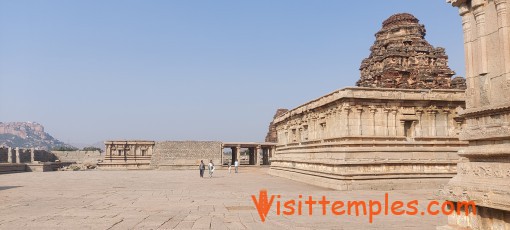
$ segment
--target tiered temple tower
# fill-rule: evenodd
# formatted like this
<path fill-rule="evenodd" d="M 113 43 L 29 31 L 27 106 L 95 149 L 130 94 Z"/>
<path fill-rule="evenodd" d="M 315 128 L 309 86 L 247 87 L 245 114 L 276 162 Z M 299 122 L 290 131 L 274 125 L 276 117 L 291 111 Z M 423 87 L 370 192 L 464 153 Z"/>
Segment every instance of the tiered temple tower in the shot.
<path fill-rule="evenodd" d="M 360 68 L 361 74 L 361 78 L 355 85 L 365 87 L 392 88 L 421 89 L 449 89 L 456 88 L 465 89 L 463 83 L 464 79 L 459 77 L 455 79 L 455 84 L 452 84 L 452 76 L 456 73 L 448 67 L 447 62 L 448 58 L 443 47 L 435 48 L 425 40 L 426 31 L 424 25 L 419 24 L 419 20 L 412 15 L 407 13 L 401 13 L 393 15 L 383 22 L 382 29 L 375 34 L 376 40 L 370 49 L 371 53 L 369 57 L 363 60 Z"/>

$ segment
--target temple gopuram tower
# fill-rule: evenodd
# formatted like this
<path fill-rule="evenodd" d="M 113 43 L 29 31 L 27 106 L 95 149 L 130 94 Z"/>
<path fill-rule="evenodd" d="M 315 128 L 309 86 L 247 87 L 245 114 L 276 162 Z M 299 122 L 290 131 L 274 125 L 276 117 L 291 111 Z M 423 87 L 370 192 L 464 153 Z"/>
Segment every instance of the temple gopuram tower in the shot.
<path fill-rule="evenodd" d="M 452 85 L 451 77 L 456 73 L 448 67 L 447 63 L 448 57 L 445 53 L 444 48 L 435 48 L 425 40 L 426 31 L 424 25 L 419 24 L 419 20 L 412 15 L 407 13 L 402 13 L 393 15 L 383 22 L 382 29 L 375 34 L 376 40 L 370 49 L 371 53 L 369 57 L 363 60 L 360 69 L 361 73 L 361 77 L 355 86 L 366 87 L 391 88 L 420 89 L 440 89 L 465 88 L 463 78 L 456 78 Z"/>

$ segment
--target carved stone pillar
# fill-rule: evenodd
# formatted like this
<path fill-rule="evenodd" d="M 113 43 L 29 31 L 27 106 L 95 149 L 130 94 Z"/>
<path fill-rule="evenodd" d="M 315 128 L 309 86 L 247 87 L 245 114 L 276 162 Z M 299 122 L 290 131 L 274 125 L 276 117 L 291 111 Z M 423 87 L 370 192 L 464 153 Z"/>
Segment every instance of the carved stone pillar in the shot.
<path fill-rule="evenodd" d="M 149 146 L 148 149 L 147 154 L 150 156 L 154 155 L 153 154 L 153 152 L 154 148 L 153 145 Z"/>
<path fill-rule="evenodd" d="M 255 149 L 254 156 L 254 164 L 258 166 L 260 165 L 260 156 L 262 156 L 261 147 L 259 144 Z"/>
<path fill-rule="evenodd" d="M 239 165 L 241 164 L 240 157 L 241 147 L 242 146 L 238 145 L 234 148 L 236 148 L 236 160 L 238 161 Z"/>
<path fill-rule="evenodd" d="M 510 105 L 507 98 L 509 88 L 508 81 L 492 81 L 507 73 L 510 63 L 510 54 L 508 50 L 510 41 L 508 34 L 508 2 L 504 0 L 489 1 L 485 0 L 449 0 L 454 6 L 458 7 L 464 23 L 469 23 L 473 17 L 476 22 L 476 33 L 465 34 L 468 30 L 464 30 L 465 37 L 473 36 L 469 41 L 476 41 L 476 45 L 465 47 L 467 56 L 471 52 L 475 54 L 472 62 L 465 62 L 468 76 L 467 87 L 466 109 L 459 115 L 467 121 L 460 135 L 461 140 L 469 141 L 469 147 L 458 152 L 460 156 L 467 158 L 467 162 L 459 163 L 457 167 L 457 175 L 453 177 L 441 192 L 444 199 L 457 203 L 470 200 L 476 204 L 476 215 L 472 214 L 468 216 L 463 214 L 450 216 L 448 220 L 449 227 L 443 227 L 438 229 L 510 229 L 510 182 L 510 161 L 510 127 L 502 118 L 510 114 Z M 471 68 L 478 71 L 470 72 Z"/>
<path fill-rule="evenodd" d="M 450 136 L 450 111 L 448 110 L 443 110 L 443 112 L 445 116 L 445 127 L 444 125 L 445 129 L 445 136 Z"/>
<path fill-rule="evenodd" d="M 112 152 L 111 154 L 112 149 L 111 151 L 111 146 L 110 144 L 106 144 L 105 153 L 105 157 L 109 157 L 111 160 Z"/>
<path fill-rule="evenodd" d="M 429 129 L 429 136 L 437 136 L 436 123 L 436 117 L 437 111 L 433 109 L 427 111 L 429 115 L 430 124 Z"/>
<path fill-rule="evenodd" d="M 7 152 L 8 161 L 6 162 L 10 163 L 13 163 L 13 159 L 12 148 L 10 147 L 8 147 L 8 154 Z"/>
<path fill-rule="evenodd" d="M 361 136 L 363 135 L 362 118 L 363 108 L 361 107 L 357 107 L 356 109 L 357 115 L 356 113 L 357 117 L 357 135 Z"/>
<path fill-rule="evenodd" d="M 344 112 L 345 121 L 344 119 L 345 134 L 343 135 L 347 136 L 349 136 L 351 135 L 350 131 L 349 116 L 350 110 L 350 106 L 344 106 L 342 109 Z"/>
<path fill-rule="evenodd" d="M 510 27 L 508 11 L 509 10 L 507 6 L 508 5 L 507 0 L 494 0 L 496 6 L 498 23 L 499 33 L 500 47 L 503 49 L 499 50 L 502 52 L 504 61 L 502 64 L 504 64 L 504 72 L 507 76 L 510 72 L 510 31 L 509 27 Z"/>
<path fill-rule="evenodd" d="M 35 148 L 31 148 L 30 151 L 30 158 L 31 156 L 30 161 L 31 163 L 35 162 Z"/>
<path fill-rule="evenodd" d="M 487 40 L 485 15 L 485 11 L 483 5 L 485 1 L 472 1 L 472 7 L 474 14 L 475 19 L 478 38 L 478 53 L 477 51 L 478 56 L 476 60 L 479 60 L 475 63 L 479 64 L 477 73 L 480 75 L 484 75 L 488 73 L 487 64 Z"/>
<path fill-rule="evenodd" d="M 20 158 L 20 151 L 19 147 L 16 147 L 15 149 L 15 153 L 16 159 L 15 163 L 21 163 Z"/>
<path fill-rule="evenodd" d="M 423 111 L 421 110 L 416 110 L 416 115 L 418 118 L 418 124 L 414 127 L 416 127 L 415 130 L 415 134 L 417 137 L 421 137 L 423 136 L 422 131 L 422 117 Z"/>
<path fill-rule="evenodd" d="M 400 120 L 399 125 L 399 127 L 397 129 L 397 136 L 404 136 L 405 134 L 405 120 Z"/>
<path fill-rule="evenodd" d="M 377 109 L 375 107 L 371 107 L 370 109 L 372 122 L 372 131 L 371 135 L 374 136 L 376 136 L 376 115 Z"/>
<path fill-rule="evenodd" d="M 392 119 L 392 123 L 390 127 L 391 128 L 391 132 L 392 136 L 397 136 L 397 111 L 396 109 L 392 109 L 391 112 Z"/>
<path fill-rule="evenodd" d="M 390 136 L 389 118 L 389 114 L 390 110 L 387 108 L 386 108 L 382 111 L 384 112 L 385 120 L 385 136 Z"/>

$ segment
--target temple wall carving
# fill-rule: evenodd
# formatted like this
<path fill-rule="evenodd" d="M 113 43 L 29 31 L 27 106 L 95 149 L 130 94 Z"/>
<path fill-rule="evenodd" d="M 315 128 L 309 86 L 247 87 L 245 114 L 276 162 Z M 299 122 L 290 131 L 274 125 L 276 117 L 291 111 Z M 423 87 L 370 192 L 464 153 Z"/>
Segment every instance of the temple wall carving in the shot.
<path fill-rule="evenodd" d="M 444 185 L 456 172 L 456 164 L 463 161 L 456 152 L 468 143 L 457 138 L 465 123 L 458 115 L 464 108 L 464 90 L 421 90 L 350 87 L 336 91 L 291 110 L 272 121 L 276 127 L 278 138 L 278 144 L 271 163 L 271 174 L 318 185 L 343 190 L 372 189 L 407 189 Z"/>
<path fill-rule="evenodd" d="M 346 136 L 421 137 L 457 137 L 463 122 L 458 119 L 458 113 L 464 111 L 463 104 L 464 91 L 458 90 L 442 91 L 381 89 L 363 88 L 345 88 L 303 105 L 275 119 L 279 143 L 284 144 L 317 140 Z"/>

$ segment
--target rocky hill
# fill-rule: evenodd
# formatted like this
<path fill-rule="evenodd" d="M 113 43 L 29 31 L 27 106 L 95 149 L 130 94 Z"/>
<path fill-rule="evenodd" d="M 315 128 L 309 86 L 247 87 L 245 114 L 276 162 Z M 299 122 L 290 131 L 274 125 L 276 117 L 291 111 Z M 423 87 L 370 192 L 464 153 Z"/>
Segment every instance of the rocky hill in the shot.
<path fill-rule="evenodd" d="M 4 123 L 0 122 L 0 146 L 28 148 L 34 147 L 34 148 L 47 150 L 60 147 L 73 147 L 54 138 L 48 133 L 44 132 L 44 128 L 42 125 L 35 122 L 10 122 Z"/>

